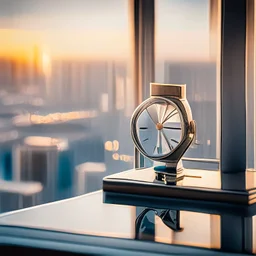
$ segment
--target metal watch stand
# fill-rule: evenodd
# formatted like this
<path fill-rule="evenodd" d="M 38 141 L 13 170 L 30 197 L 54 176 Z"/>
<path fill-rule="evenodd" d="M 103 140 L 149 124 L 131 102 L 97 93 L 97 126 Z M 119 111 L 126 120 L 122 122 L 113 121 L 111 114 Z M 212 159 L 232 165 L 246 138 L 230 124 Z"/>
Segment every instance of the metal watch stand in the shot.
<path fill-rule="evenodd" d="M 103 179 L 103 192 L 120 193 L 135 196 L 154 196 L 164 198 L 189 199 L 196 200 L 203 200 L 209 202 L 218 202 L 245 205 L 250 205 L 255 203 L 256 195 L 255 180 L 256 182 L 256 172 L 252 170 L 247 170 L 246 172 L 230 173 L 221 174 L 221 171 L 206 170 L 184 169 L 182 179 L 180 178 L 174 183 L 166 185 L 163 181 L 159 181 L 155 179 L 155 172 L 153 167 L 147 168 L 143 168 L 144 157 L 135 149 L 135 168 L 130 170 L 108 176 Z"/>

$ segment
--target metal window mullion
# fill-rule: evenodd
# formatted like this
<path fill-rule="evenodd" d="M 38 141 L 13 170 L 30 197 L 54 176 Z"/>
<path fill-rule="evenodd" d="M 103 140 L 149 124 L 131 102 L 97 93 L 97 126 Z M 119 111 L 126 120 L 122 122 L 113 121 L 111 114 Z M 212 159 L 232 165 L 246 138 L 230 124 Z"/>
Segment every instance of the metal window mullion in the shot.
<path fill-rule="evenodd" d="M 246 95 L 245 76 L 246 42 L 246 0 L 222 0 L 222 19 L 221 48 L 221 170 L 222 174 L 231 173 L 245 172 L 246 168 Z"/>
<path fill-rule="evenodd" d="M 133 4 L 134 12 L 134 57 L 135 61 L 134 66 L 135 77 L 136 99 L 135 101 L 136 105 L 140 104 L 143 100 L 149 96 L 150 86 L 150 82 L 154 82 L 155 73 L 155 64 L 154 66 L 155 58 L 154 48 L 155 32 L 155 26 L 154 22 L 155 12 L 154 8 L 155 4 L 155 0 L 134 0 Z M 145 163 L 144 158 L 135 148 L 135 167 L 137 168 L 144 167 Z"/>
<path fill-rule="evenodd" d="M 135 47 L 135 75 L 138 95 L 137 100 L 137 104 L 141 103 L 143 100 L 149 96 L 149 87 L 150 82 L 154 82 L 155 72 L 154 67 L 155 55 L 154 51 L 155 29 L 154 19 L 155 15 L 154 12 L 155 0 L 134 0 L 134 15 Z"/>
<path fill-rule="evenodd" d="M 221 250 L 230 252 L 239 253 L 251 253 L 253 248 L 253 231 L 252 229 L 253 225 L 253 221 L 252 217 L 247 217 L 236 215 L 221 214 L 221 225 L 220 223 L 221 230 L 221 234 L 220 238 L 221 242 Z"/>

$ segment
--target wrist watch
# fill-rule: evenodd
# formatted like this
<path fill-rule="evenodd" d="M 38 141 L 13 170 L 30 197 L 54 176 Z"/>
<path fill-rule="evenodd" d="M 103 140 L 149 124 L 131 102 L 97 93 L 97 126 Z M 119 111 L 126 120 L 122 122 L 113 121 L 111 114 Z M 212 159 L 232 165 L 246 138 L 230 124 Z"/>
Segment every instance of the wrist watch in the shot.
<path fill-rule="evenodd" d="M 139 105 L 135 110 L 131 119 L 131 135 L 135 146 L 140 153 L 151 160 L 159 162 L 164 162 L 165 166 L 157 166 L 154 168 L 156 180 L 164 181 L 166 184 L 176 182 L 179 177 L 183 172 L 183 168 L 181 158 L 194 140 L 196 135 L 196 127 L 195 122 L 192 118 L 192 114 L 190 106 L 186 98 L 186 85 L 150 83 L 150 97 Z"/>

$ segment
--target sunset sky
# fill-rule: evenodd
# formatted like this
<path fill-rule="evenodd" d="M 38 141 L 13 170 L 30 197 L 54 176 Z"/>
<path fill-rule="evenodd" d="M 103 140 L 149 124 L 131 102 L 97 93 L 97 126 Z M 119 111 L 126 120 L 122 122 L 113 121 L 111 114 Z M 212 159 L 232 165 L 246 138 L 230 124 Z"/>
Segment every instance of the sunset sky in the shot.
<path fill-rule="evenodd" d="M 0 56 L 10 57 L 11 56 L 29 56 L 33 55 L 34 47 L 39 47 L 41 51 L 45 52 L 54 58 L 84 58 L 103 59 L 107 58 L 122 59 L 126 59 L 130 55 L 131 47 L 131 41 L 129 9 L 129 0 L 14 0 L 1 0 L 0 5 Z M 184 59 L 207 59 L 209 55 L 209 0 L 156 0 L 156 54 L 158 58 Z"/>

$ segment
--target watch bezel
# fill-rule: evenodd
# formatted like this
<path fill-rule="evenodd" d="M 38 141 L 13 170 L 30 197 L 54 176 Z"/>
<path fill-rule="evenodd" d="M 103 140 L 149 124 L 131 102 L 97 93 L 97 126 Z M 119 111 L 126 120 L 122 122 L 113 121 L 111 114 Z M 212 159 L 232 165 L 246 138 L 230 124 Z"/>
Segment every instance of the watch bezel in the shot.
<path fill-rule="evenodd" d="M 154 161 L 166 162 L 179 160 L 180 156 L 175 157 L 178 159 L 171 159 L 170 156 L 173 156 L 175 153 L 182 145 L 188 136 L 189 134 L 189 123 L 188 114 L 184 105 L 184 100 L 181 100 L 175 97 L 171 97 L 151 96 L 151 97 L 141 103 L 135 110 L 132 116 L 131 121 L 131 134 L 134 144 L 138 151 L 146 157 Z M 181 124 L 182 132 L 181 139 L 178 145 L 170 152 L 166 154 L 159 156 L 153 157 L 155 156 L 148 155 L 139 141 L 136 126 L 139 117 L 145 109 L 152 105 L 157 103 L 158 100 L 163 101 L 164 101 L 170 104 L 176 108 L 179 113 L 182 125 Z"/>

